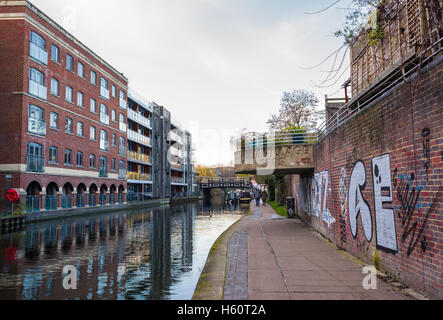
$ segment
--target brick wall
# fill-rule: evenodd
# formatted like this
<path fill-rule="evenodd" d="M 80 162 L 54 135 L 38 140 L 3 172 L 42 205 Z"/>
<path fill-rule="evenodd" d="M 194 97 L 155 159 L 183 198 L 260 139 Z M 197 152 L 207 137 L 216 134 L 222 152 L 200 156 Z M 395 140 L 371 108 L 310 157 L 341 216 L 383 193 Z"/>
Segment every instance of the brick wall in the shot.
<path fill-rule="evenodd" d="M 292 177 L 293 191 L 297 197 L 299 215 L 335 244 L 372 265 L 380 264 L 380 269 L 402 280 L 420 292 L 436 298 L 443 298 L 443 104 L 442 79 L 443 69 L 441 56 L 428 66 L 418 78 L 416 73 L 410 80 L 420 84 L 414 94 L 409 84 L 402 84 L 383 95 L 368 109 L 351 120 L 323 139 L 315 148 L 316 167 L 314 176 Z"/>

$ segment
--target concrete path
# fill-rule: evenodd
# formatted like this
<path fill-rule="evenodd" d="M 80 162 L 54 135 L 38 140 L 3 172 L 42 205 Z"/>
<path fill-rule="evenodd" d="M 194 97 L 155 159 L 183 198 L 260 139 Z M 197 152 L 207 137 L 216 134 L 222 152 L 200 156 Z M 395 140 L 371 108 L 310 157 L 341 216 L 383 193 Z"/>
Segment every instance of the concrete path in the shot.
<path fill-rule="evenodd" d="M 377 300 L 399 300 L 409 298 L 379 279 L 377 285 L 377 290 L 364 290 L 363 285 L 363 280 L 367 275 L 363 273 L 363 266 L 353 261 L 314 233 L 310 227 L 296 219 L 283 219 L 276 215 L 275 211 L 269 206 L 253 208 L 254 214 L 244 219 L 236 225 L 227 246 L 227 260 L 224 290 L 224 299 L 249 300 Z"/>

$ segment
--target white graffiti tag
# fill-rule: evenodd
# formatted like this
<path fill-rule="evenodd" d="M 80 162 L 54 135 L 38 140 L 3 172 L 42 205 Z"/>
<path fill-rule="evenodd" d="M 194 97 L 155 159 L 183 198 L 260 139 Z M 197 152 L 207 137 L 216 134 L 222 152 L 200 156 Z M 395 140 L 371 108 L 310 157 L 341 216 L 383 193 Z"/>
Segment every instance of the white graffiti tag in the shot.
<path fill-rule="evenodd" d="M 349 220 L 352 234 L 355 239 L 357 236 L 357 222 L 358 216 L 360 213 L 363 228 L 367 241 L 370 242 L 372 238 L 372 219 L 370 210 L 369 206 L 364 199 L 362 193 L 366 186 L 366 177 L 365 166 L 363 162 L 359 161 L 355 166 L 351 175 L 349 191 Z"/>
<path fill-rule="evenodd" d="M 321 215 L 323 220 L 328 224 L 328 228 L 337 221 L 335 219 L 327 208 L 327 203 L 329 183 L 329 171 L 325 171 L 320 173 L 315 173 L 314 177 L 313 186 L 313 213 L 317 218 Z"/>

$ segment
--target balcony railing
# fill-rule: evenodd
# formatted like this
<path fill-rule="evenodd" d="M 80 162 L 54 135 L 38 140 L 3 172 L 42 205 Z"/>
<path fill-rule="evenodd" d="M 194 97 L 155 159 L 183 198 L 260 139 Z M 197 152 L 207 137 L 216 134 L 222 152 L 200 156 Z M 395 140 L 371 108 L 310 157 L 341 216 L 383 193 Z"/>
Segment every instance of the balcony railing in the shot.
<path fill-rule="evenodd" d="M 100 95 L 104 98 L 108 100 L 109 100 L 110 94 L 109 90 L 104 87 L 101 86 L 100 89 Z"/>
<path fill-rule="evenodd" d="M 152 193 L 137 193 L 129 192 L 127 195 L 128 202 L 147 201 L 154 199 Z"/>
<path fill-rule="evenodd" d="M 145 181 L 152 181 L 151 175 L 149 174 L 145 174 L 134 172 L 127 172 L 127 178 L 128 180 Z"/>
<path fill-rule="evenodd" d="M 36 60 L 45 65 L 47 65 L 48 61 L 48 55 L 47 51 L 38 46 L 32 42 L 30 42 L 30 57 L 31 57 Z"/>
<path fill-rule="evenodd" d="M 128 130 L 128 139 L 139 143 L 147 146 L 151 146 L 150 139 L 151 138 L 142 135 L 137 132 L 130 130 Z"/>
<path fill-rule="evenodd" d="M 171 177 L 171 183 L 180 184 L 185 184 L 185 179 L 182 177 Z"/>
<path fill-rule="evenodd" d="M 34 134 L 42 136 L 46 136 L 46 122 L 39 119 L 33 118 L 29 118 L 28 121 L 28 132 Z"/>
<path fill-rule="evenodd" d="M 171 169 L 174 170 L 180 171 L 184 171 L 184 166 L 182 165 L 175 164 L 171 164 Z"/>
<path fill-rule="evenodd" d="M 151 128 L 151 120 L 145 117 L 133 110 L 129 109 L 128 110 L 128 118 L 146 127 Z"/>
<path fill-rule="evenodd" d="M 104 140 L 100 140 L 100 150 L 105 151 L 109 151 L 109 141 Z"/>
<path fill-rule="evenodd" d="M 132 160 L 141 161 L 147 163 L 151 163 L 150 159 L 151 160 L 149 155 L 147 155 L 132 151 L 128 151 L 127 154 L 128 159 Z"/>
<path fill-rule="evenodd" d="M 107 168 L 103 167 L 100 167 L 99 170 L 99 177 L 108 177 L 108 172 Z"/>
<path fill-rule="evenodd" d="M 103 114 L 105 113 L 100 113 L 100 122 L 104 124 L 109 125 L 110 123 L 110 119 L 109 115 Z"/>
<path fill-rule="evenodd" d="M 183 137 L 182 137 L 175 133 L 176 132 L 171 131 L 170 134 L 170 139 L 173 141 L 175 141 L 179 143 L 179 144 L 183 144 Z"/>
<path fill-rule="evenodd" d="M 46 100 L 47 98 L 47 87 L 43 85 L 38 82 L 31 80 L 29 82 L 29 92 L 30 94 L 42 99 Z"/>
<path fill-rule="evenodd" d="M 43 173 L 45 170 L 45 157 L 36 156 L 32 155 L 27 155 L 27 170 L 28 172 L 32 172 Z"/>

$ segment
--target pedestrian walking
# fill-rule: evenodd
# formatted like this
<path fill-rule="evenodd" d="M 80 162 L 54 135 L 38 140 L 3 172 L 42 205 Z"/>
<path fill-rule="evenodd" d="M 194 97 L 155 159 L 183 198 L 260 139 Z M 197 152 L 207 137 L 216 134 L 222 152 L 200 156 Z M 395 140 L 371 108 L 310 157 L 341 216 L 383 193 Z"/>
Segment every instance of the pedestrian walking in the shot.
<path fill-rule="evenodd" d="M 254 197 L 256 201 L 256 206 L 260 206 L 260 202 L 261 196 L 260 191 L 259 189 L 255 189 L 254 193 Z"/>
<path fill-rule="evenodd" d="M 266 206 L 267 197 L 268 195 L 265 189 L 261 192 L 261 198 L 264 206 Z"/>

